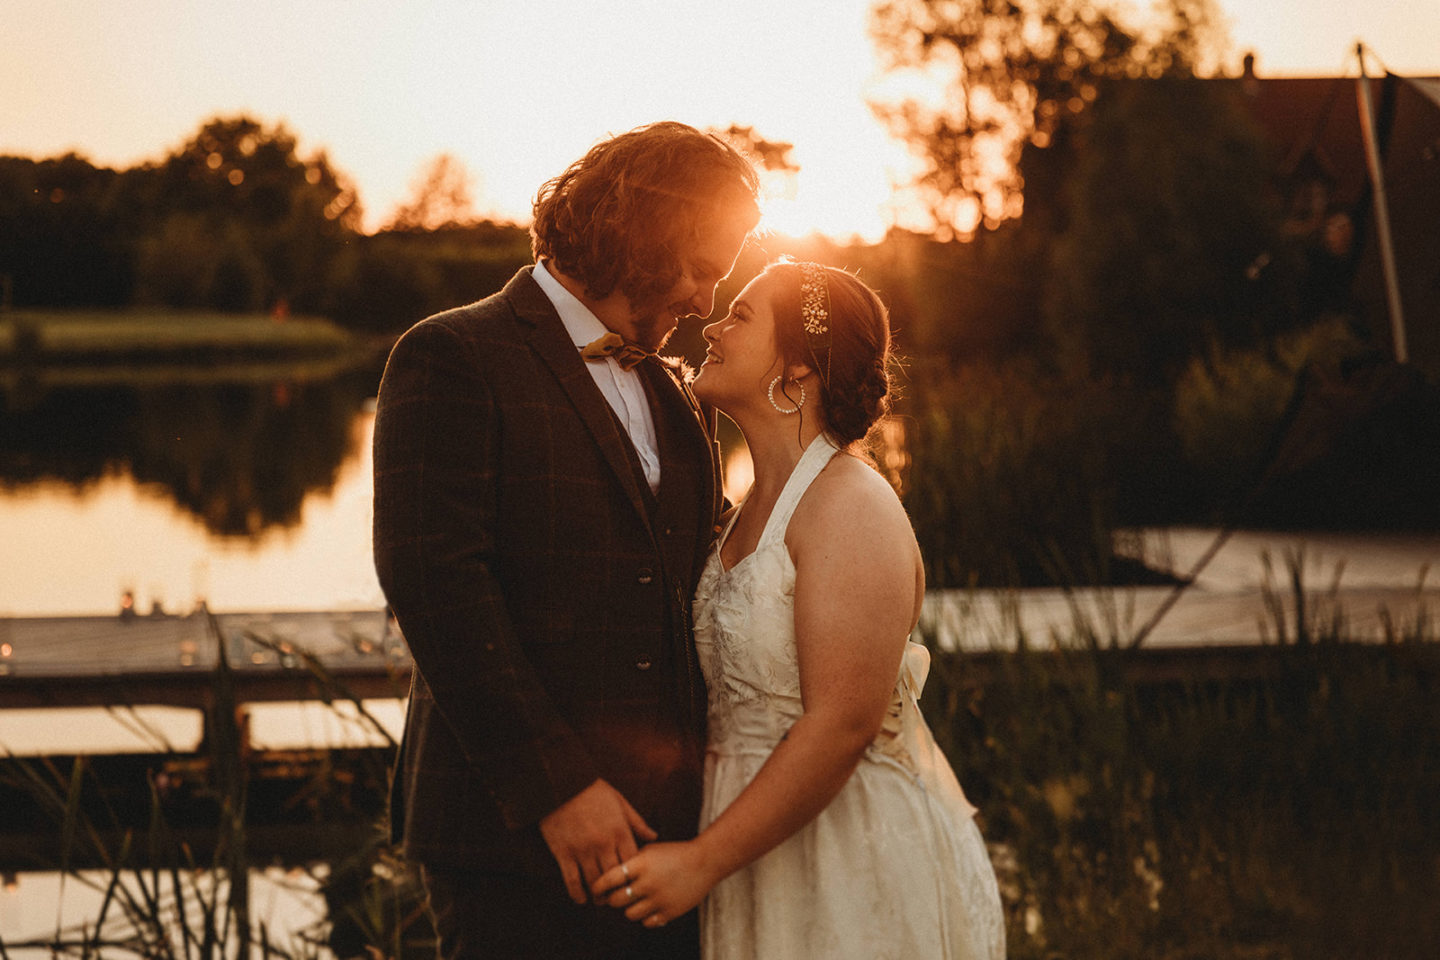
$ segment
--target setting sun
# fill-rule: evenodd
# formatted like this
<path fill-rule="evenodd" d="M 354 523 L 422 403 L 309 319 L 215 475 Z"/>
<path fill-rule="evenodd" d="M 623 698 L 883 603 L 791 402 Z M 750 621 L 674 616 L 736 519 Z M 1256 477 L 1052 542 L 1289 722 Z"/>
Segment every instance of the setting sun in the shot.
<path fill-rule="evenodd" d="M 914 163 L 901 146 L 877 136 L 864 150 L 847 156 L 839 143 L 816 153 L 813 159 L 796 160 L 801 170 L 794 174 L 762 173 L 764 228 L 798 238 L 818 233 L 840 240 L 858 237 L 867 242 L 877 242 L 891 225 L 916 226 L 923 222 L 923 211 L 900 189 Z M 832 137 L 822 126 L 812 129 L 796 129 L 795 134 L 802 142 L 826 144 Z"/>

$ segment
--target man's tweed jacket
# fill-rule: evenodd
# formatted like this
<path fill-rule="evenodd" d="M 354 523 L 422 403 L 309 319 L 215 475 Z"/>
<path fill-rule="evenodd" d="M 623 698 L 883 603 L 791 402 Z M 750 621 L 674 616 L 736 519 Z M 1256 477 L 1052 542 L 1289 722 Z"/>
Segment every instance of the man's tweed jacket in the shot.
<path fill-rule="evenodd" d="M 378 576 L 416 665 L 392 798 L 392 833 L 402 837 L 408 858 L 430 866 L 561 876 L 537 829 L 539 820 L 600 776 L 620 791 L 665 840 L 694 836 L 703 764 L 705 694 L 690 635 L 689 604 L 719 513 L 718 454 L 694 397 L 672 366 L 651 357 L 638 366 L 654 411 L 663 472 L 658 496 L 645 485 L 633 447 L 593 381 L 554 309 L 526 267 L 493 297 L 425 319 L 394 345 L 380 388 L 374 443 L 374 547 Z"/>

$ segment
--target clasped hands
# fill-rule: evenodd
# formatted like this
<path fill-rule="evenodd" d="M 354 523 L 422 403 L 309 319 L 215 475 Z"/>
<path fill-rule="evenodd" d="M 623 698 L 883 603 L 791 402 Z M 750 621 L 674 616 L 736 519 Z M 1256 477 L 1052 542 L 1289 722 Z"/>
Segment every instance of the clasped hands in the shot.
<path fill-rule="evenodd" d="M 697 906 L 718 878 L 711 878 L 696 843 L 654 843 L 658 836 L 620 793 L 603 780 L 598 780 L 540 821 L 541 833 L 559 865 L 569 895 L 577 905 L 592 900 L 624 911 L 627 918 L 657 928 Z M 638 842 L 648 843 L 642 851 Z"/>

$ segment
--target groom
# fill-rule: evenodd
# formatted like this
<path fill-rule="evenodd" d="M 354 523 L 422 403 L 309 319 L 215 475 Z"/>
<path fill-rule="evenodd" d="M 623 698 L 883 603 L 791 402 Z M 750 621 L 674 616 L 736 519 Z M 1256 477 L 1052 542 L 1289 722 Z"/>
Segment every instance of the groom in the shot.
<path fill-rule="evenodd" d="M 711 537 L 719 503 L 716 451 L 701 412 L 677 370 L 654 355 L 683 315 L 709 315 L 716 290 L 758 219 L 756 174 L 746 161 L 717 138 L 669 121 L 609 138 L 540 189 L 534 212 L 534 263 L 488 299 L 428 318 L 403 335 L 390 356 L 380 390 L 375 430 L 374 546 L 378 576 L 414 657 L 414 676 L 392 799 L 392 832 L 422 869 L 443 957 L 696 957 L 695 914 L 655 931 L 626 921 L 620 911 L 587 903 L 588 884 L 650 840 L 693 837 L 700 805 L 706 702 L 689 627 L 689 601 Z"/>

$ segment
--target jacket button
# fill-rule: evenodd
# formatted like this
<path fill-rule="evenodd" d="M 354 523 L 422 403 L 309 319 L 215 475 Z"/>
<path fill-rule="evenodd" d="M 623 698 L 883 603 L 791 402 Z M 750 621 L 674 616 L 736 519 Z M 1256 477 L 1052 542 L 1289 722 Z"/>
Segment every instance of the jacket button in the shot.
<path fill-rule="evenodd" d="M 639 584 L 647 585 L 653 582 L 653 571 L 647 567 L 643 567 L 639 570 L 637 579 Z"/>
<path fill-rule="evenodd" d="M 635 665 L 637 670 L 646 671 L 650 669 L 652 665 L 652 661 L 648 658 L 640 658 Z"/>

